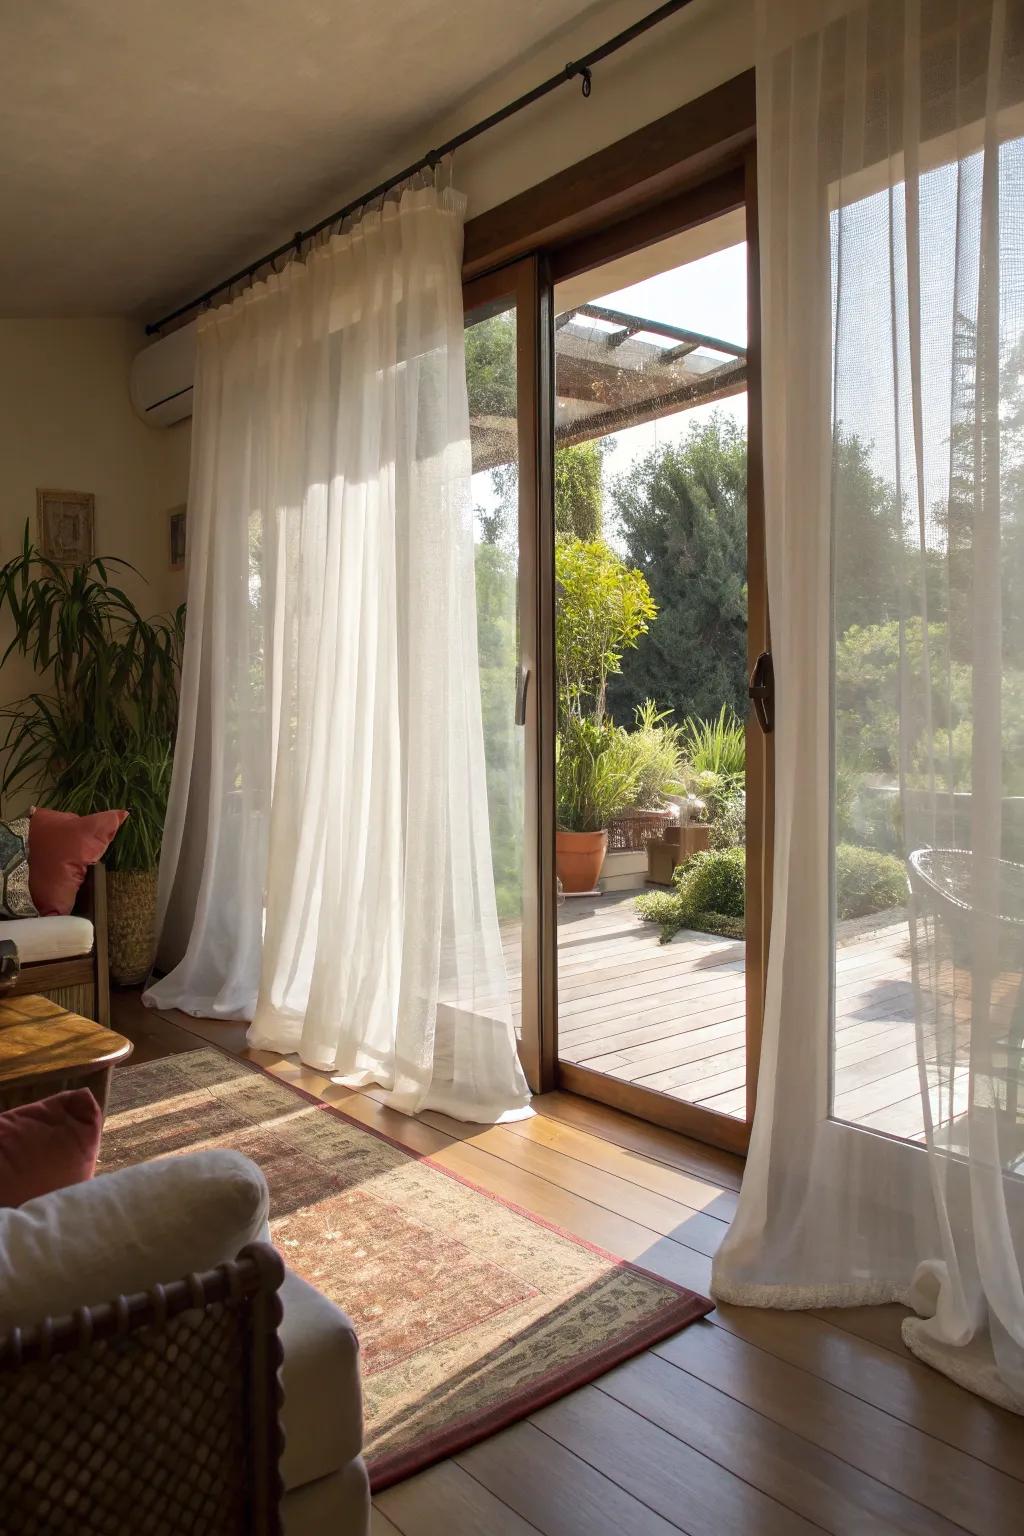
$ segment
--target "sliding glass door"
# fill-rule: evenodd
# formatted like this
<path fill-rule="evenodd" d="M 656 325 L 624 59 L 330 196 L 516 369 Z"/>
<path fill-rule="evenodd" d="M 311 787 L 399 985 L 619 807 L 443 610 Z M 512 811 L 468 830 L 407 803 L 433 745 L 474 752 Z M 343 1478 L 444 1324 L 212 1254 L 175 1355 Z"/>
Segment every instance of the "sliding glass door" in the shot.
<path fill-rule="evenodd" d="M 530 258 L 465 286 L 466 348 L 473 468 L 477 611 L 492 857 L 506 965 L 523 1065 L 535 1092 L 563 1087 L 730 1148 L 744 1148 L 753 1111 L 762 1009 L 769 857 L 770 681 L 761 520 L 756 225 L 748 200 L 752 163 L 665 207 L 656 239 L 649 216 L 542 258 Z M 693 907 L 684 874 L 700 875 L 702 900 Z"/>
<path fill-rule="evenodd" d="M 664 238 L 635 240 L 626 224 L 616 251 L 606 235 L 558 257 L 554 290 L 555 669 L 557 690 L 556 875 L 559 883 L 557 1021 L 558 1081 L 565 1087 L 732 1148 L 744 1147 L 753 1106 L 761 1012 L 765 749 L 771 667 L 762 660 L 755 683 L 760 715 L 750 708 L 751 674 L 767 649 L 757 460 L 756 333 L 747 310 L 756 264 L 743 175 L 733 174 L 701 202 L 713 215 L 688 219 L 685 204 L 667 211 Z"/>

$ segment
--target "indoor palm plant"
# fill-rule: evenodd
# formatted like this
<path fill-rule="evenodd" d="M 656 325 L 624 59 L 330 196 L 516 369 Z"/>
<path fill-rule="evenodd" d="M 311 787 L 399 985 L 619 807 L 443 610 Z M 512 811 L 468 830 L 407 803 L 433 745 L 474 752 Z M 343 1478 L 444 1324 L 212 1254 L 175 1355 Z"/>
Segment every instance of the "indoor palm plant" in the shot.
<path fill-rule="evenodd" d="M 62 566 L 33 548 L 26 528 L 22 552 L 0 568 L 0 610 L 14 625 L 2 662 L 16 652 L 28 657 L 47 687 L 0 709 L 6 727 L 1 787 L 5 798 L 18 793 L 51 807 L 84 815 L 103 809 L 126 809 L 129 815 L 107 853 L 111 978 L 123 984 L 144 979 L 152 962 L 155 939 L 156 876 L 172 766 L 185 607 L 168 616 L 145 619 L 111 574 L 134 569 L 121 560 L 97 558 L 78 566 Z"/>

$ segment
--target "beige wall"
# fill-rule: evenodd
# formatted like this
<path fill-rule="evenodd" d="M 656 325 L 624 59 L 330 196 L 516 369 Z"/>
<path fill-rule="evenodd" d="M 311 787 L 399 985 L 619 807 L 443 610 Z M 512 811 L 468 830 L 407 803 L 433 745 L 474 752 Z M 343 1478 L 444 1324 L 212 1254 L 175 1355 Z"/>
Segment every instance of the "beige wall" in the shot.
<path fill-rule="evenodd" d="M 123 319 L 65 320 L 0 320 L 0 562 L 9 559 L 20 547 L 26 518 L 35 537 L 37 487 L 93 492 L 96 506 L 95 552 L 124 558 L 138 568 L 139 576 L 125 575 L 124 585 L 145 615 L 166 610 L 184 598 L 184 577 L 169 571 L 167 511 L 187 499 L 188 431 L 184 425 L 161 430 L 147 426 L 135 416 L 128 394 L 128 364 L 145 339 L 139 326 Z M 30 673 L 13 660 L 0 673 L 0 704 L 24 692 Z M 0 645 L 6 646 L 8 634 L 0 627 Z"/>
<path fill-rule="evenodd" d="M 473 217 L 754 66 L 754 0 L 696 0 L 693 4 L 594 68 L 591 98 L 583 99 L 579 82 L 572 81 L 455 154 L 454 180 L 469 197 L 468 217 Z M 488 83 L 425 134 L 419 134 L 387 163 L 368 164 L 358 183 L 340 189 L 336 204 L 362 191 L 517 96 L 600 44 L 654 7 L 631 0 L 612 0 Z"/>

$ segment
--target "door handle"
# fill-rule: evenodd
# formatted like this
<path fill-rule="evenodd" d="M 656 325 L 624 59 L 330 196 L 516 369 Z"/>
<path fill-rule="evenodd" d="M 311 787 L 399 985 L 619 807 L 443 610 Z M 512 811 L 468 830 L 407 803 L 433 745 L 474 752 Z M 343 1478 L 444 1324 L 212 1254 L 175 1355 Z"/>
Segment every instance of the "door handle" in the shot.
<path fill-rule="evenodd" d="M 755 715 L 764 735 L 771 734 L 774 728 L 774 672 L 771 652 L 764 651 L 758 657 L 751 673 L 747 693 L 753 705 Z"/>
<path fill-rule="evenodd" d="M 514 723 L 518 726 L 525 726 L 528 688 L 530 677 L 530 669 L 521 665 L 519 668 L 516 688 L 514 712 Z"/>

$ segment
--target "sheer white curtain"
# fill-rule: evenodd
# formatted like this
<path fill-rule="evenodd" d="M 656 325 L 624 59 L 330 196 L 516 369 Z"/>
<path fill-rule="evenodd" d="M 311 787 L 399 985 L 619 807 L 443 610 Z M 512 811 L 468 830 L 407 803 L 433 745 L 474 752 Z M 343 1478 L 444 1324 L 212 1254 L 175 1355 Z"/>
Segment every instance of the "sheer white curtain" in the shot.
<path fill-rule="evenodd" d="M 763 312 L 765 479 L 770 605 L 777 684 L 774 908 L 758 1106 L 738 1215 L 714 1266 L 715 1295 L 740 1304 L 795 1307 L 903 1300 L 916 1310 L 903 1326 L 906 1344 L 934 1365 L 1005 1405 L 1024 1411 L 1024 1200 L 1024 1100 L 1020 1044 L 1024 1026 L 1024 371 L 1024 6 L 1014 0 L 762 0 L 759 19 L 758 120 Z M 841 1060 L 835 1043 L 834 848 L 837 835 L 898 858 L 911 883 L 902 954 L 912 981 L 914 1019 L 900 1091 L 912 1096 L 898 1140 L 869 1114 L 859 1129 L 832 1112 Z"/>
<path fill-rule="evenodd" d="M 402 1110 L 431 1109 L 486 1122 L 529 1113 L 527 1088 L 516 1056 L 491 871 L 477 657 L 469 439 L 461 289 L 463 199 L 453 191 L 412 186 L 313 253 L 203 319 L 199 336 L 189 514 L 189 603 L 180 728 L 160 878 L 164 933 L 180 935 L 177 964 L 149 990 L 146 1001 L 202 1015 L 252 1018 L 251 1045 L 288 1052 L 350 1084 L 381 1083 Z"/>

